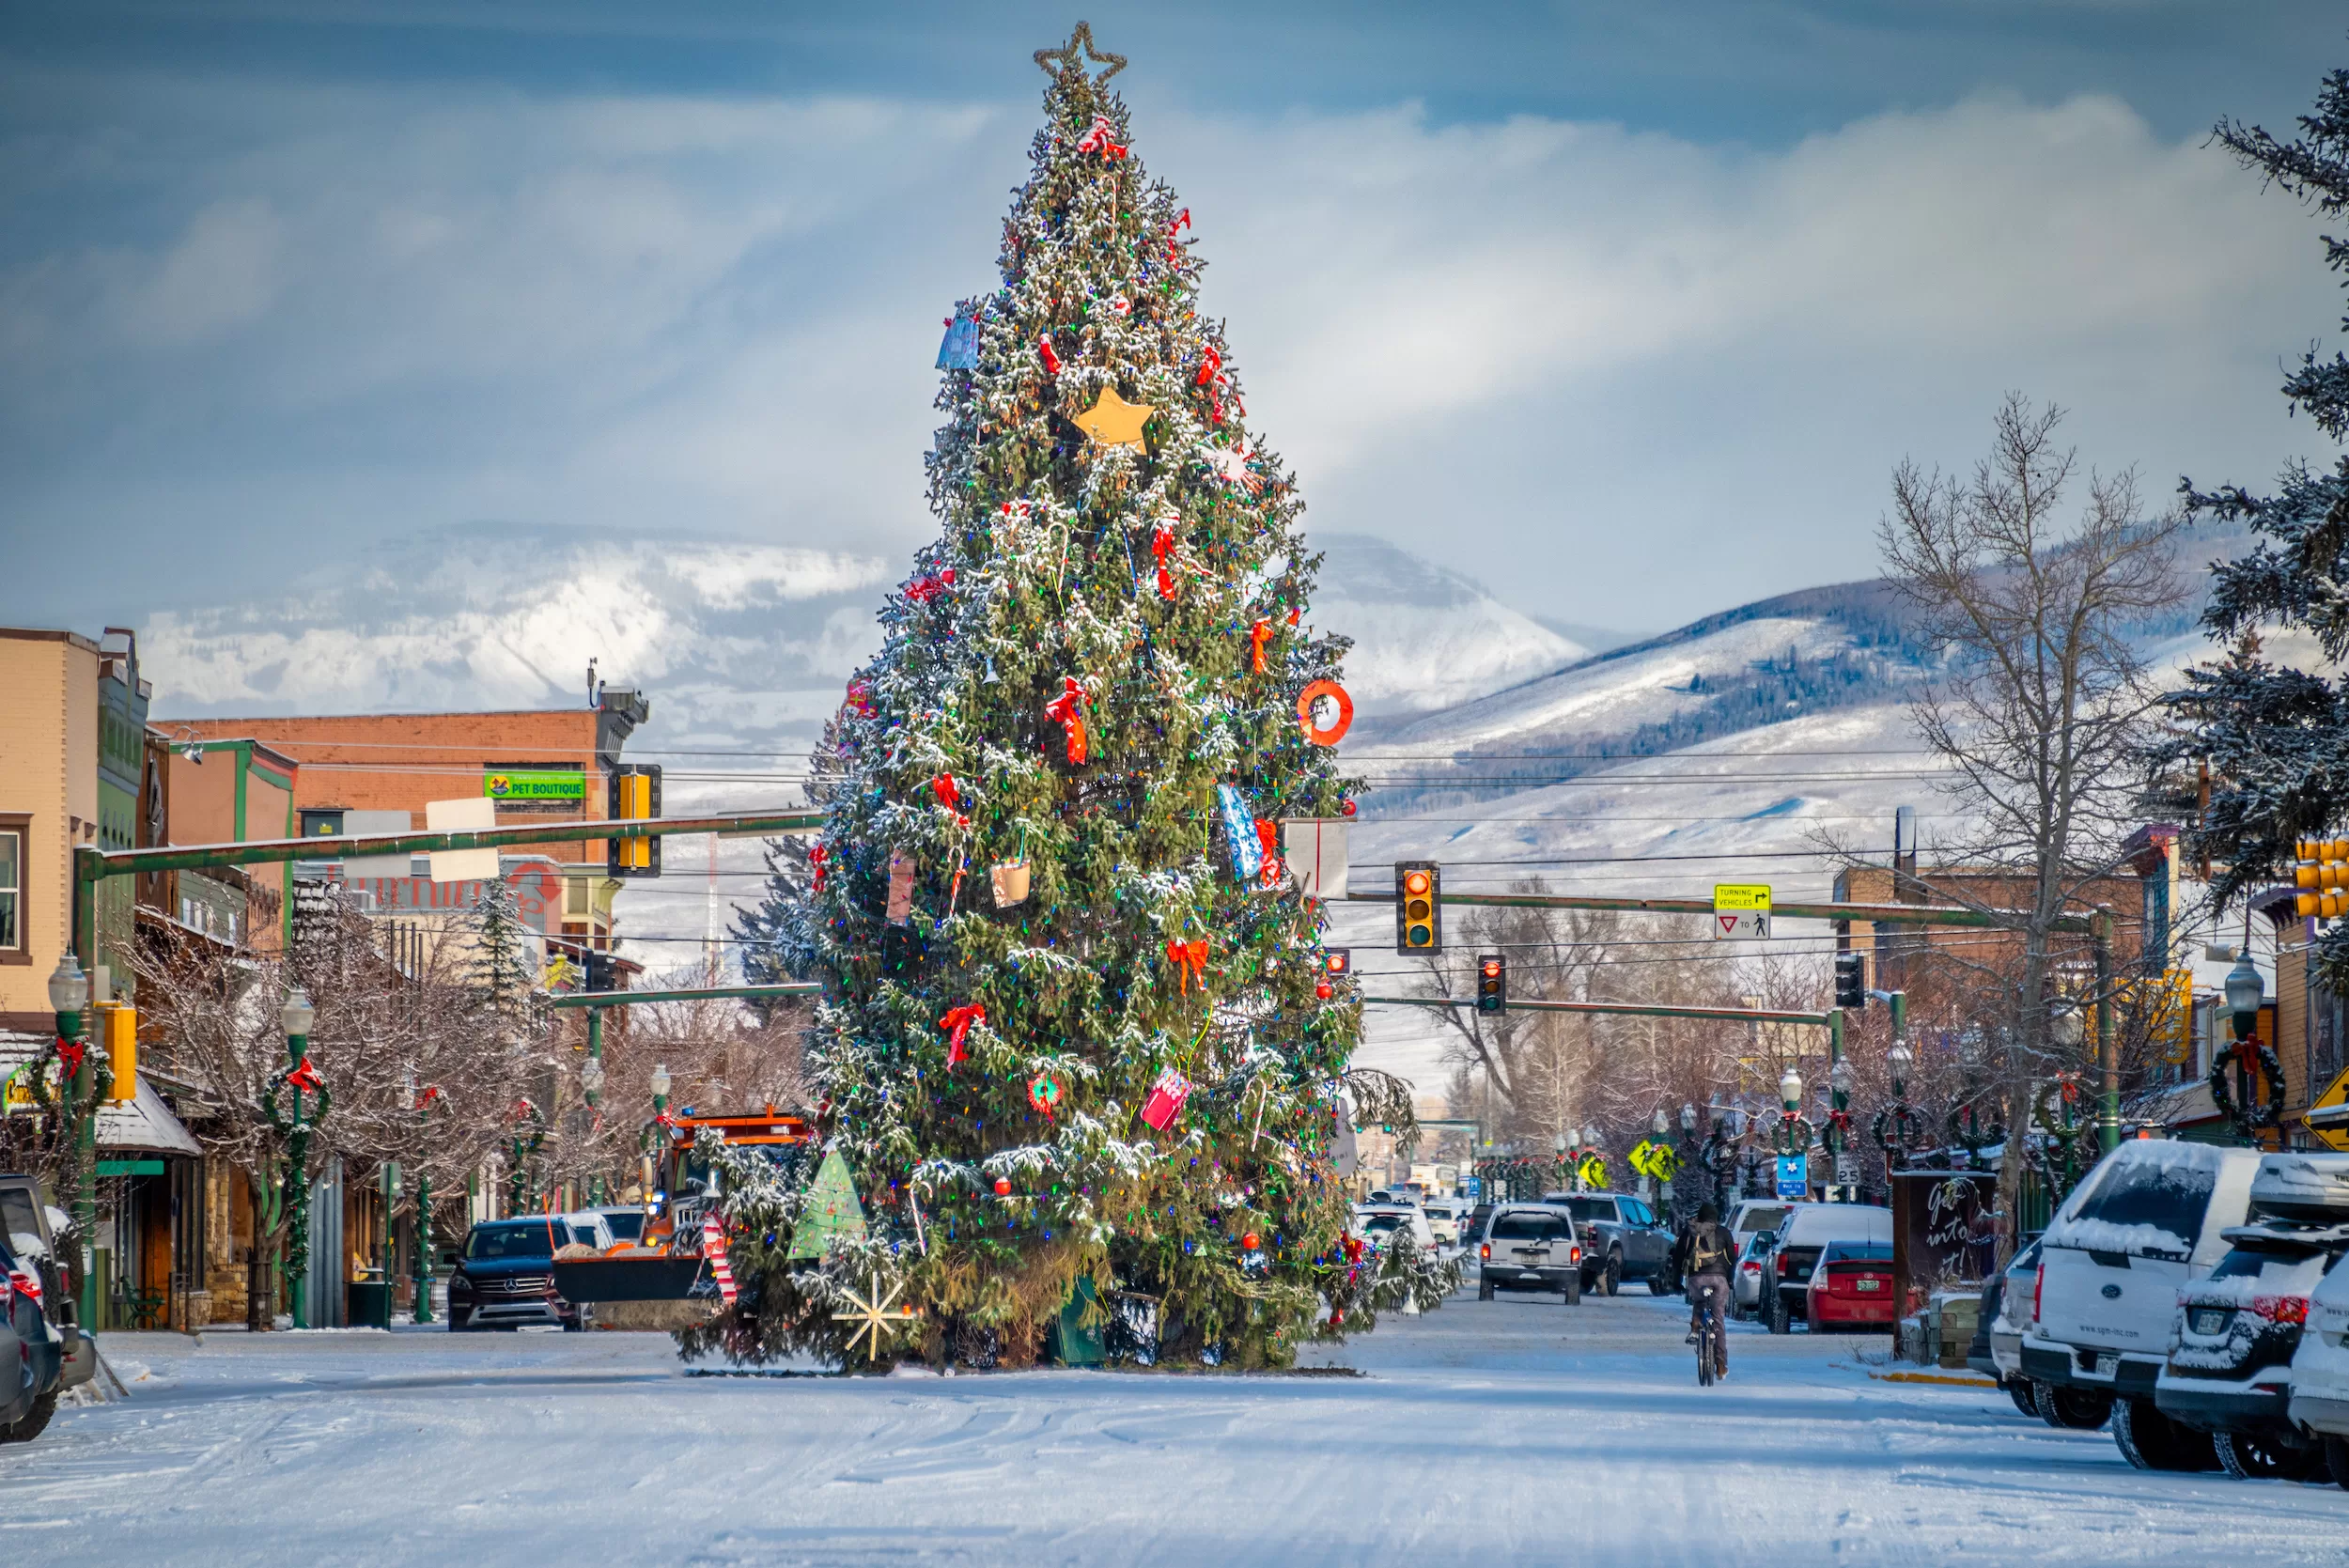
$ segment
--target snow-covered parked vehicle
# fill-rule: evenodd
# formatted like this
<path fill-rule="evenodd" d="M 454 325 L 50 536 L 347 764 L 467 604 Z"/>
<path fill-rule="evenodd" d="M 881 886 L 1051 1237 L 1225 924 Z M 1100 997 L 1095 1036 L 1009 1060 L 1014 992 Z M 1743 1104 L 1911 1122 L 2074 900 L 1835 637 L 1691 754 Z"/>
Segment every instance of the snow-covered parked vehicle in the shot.
<path fill-rule="evenodd" d="M 2306 1326 L 2292 1361 L 2288 1413 L 2292 1421 L 2320 1444 L 2333 1480 L 2349 1488 L 2349 1263 L 2336 1264 L 2310 1294 Z"/>
<path fill-rule="evenodd" d="M 2156 1387 L 2156 1409 L 2172 1423 L 2209 1435 L 2217 1462 L 2236 1478 L 2312 1478 L 2323 1468 L 2323 1452 L 2290 1418 L 2291 1364 L 2303 1334 L 2310 1295 L 2330 1265 L 2349 1250 L 2349 1224 L 2316 1225 L 2263 1218 L 2223 1233 L 2232 1246 L 2208 1275 L 2180 1289 L 2170 1350 Z M 2139 1434 L 2115 1423 L 2123 1452 L 2139 1467 L 2156 1467 L 2145 1453 L 2130 1452 Z"/>
<path fill-rule="evenodd" d="M 2170 1425 L 2155 1406 L 2155 1391 L 2167 1355 L 2180 1288 L 2206 1275 L 2229 1248 L 2222 1233 L 2246 1220 L 2258 1152 L 2174 1141 L 2137 1140 L 2123 1142 L 2096 1165 L 2063 1203 L 2044 1236 L 2019 1358 L 2021 1374 L 2032 1383 L 2039 1410 L 2058 1425 L 2099 1427 L 2123 1401 L 2116 1435 L 2133 1431 L 2147 1460 L 2170 1452 Z M 2186 1459 L 2197 1457 L 2197 1445 L 2182 1435 Z"/>
<path fill-rule="evenodd" d="M 1381 1249 L 1401 1236 L 1419 1250 L 1432 1256 L 1439 1246 L 1424 1213 L 1414 1203 L 1391 1203 L 1356 1204 L 1348 1227 L 1349 1233 L 1371 1246 Z"/>
<path fill-rule="evenodd" d="M 2005 1270 L 1987 1283 L 1981 1296 L 1976 1343 L 1968 1347 L 1968 1367 L 1994 1378 L 2024 1416 L 2039 1416 L 2034 1388 L 2021 1374 L 2021 1344 L 2040 1255 L 2040 1244 L 2035 1237 L 2012 1257 Z"/>

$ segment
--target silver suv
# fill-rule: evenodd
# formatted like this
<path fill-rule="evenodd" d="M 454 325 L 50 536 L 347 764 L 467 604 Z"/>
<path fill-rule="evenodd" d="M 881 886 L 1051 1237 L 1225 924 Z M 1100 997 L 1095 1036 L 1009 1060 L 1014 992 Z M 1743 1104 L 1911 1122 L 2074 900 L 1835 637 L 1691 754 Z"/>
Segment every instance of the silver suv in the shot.
<path fill-rule="evenodd" d="M 1505 1203 L 1494 1209 L 1478 1242 L 1479 1300 L 1493 1300 L 1496 1290 L 1559 1291 L 1567 1305 L 1579 1305 L 1585 1252 L 1573 1217 L 1564 1209 L 1548 1203 Z"/>

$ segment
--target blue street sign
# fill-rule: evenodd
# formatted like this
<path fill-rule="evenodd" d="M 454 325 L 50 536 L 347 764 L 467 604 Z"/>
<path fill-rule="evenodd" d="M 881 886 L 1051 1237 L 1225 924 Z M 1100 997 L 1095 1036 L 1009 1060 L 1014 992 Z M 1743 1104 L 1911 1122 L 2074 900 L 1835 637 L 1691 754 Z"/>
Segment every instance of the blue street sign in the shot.
<path fill-rule="evenodd" d="M 1777 1157 L 1777 1197 L 1786 1200 L 1799 1200 L 1808 1197 L 1807 1156 L 1797 1156 Z"/>

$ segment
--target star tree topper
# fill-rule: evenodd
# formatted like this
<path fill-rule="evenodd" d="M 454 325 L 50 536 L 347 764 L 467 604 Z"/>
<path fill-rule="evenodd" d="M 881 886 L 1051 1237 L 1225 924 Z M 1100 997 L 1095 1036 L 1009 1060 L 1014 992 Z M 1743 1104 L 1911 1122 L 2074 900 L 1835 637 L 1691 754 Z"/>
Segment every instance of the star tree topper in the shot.
<path fill-rule="evenodd" d="M 1104 82 L 1124 69 L 1128 62 L 1125 56 L 1097 51 L 1088 22 L 1078 21 L 1069 41 L 1058 50 L 1038 50 L 1033 55 L 1036 64 L 1049 75 L 1056 76 L 1067 71 L 1082 70 L 1085 59 L 1110 67 L 1094 79 L 1097 84 Z"/>

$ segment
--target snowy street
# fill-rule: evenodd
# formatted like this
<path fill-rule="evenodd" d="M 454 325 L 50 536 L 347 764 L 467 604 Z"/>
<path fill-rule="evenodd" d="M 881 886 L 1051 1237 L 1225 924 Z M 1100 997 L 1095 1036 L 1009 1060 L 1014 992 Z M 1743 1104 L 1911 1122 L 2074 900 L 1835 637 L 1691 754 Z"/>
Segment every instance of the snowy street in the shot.
<path fill-rule="evenodd" d="M 1990 1390 L 1879 1379 L 1884 1343 L 1735 1329 L 1731 1382 L 1698 1389 L 1679 1303 L 1632 1292 L 1569 1310 L 1549 1296 L 1453 1303 L 1314 1358 L 1363 1374 L 1251 1377 L 1073 1372 L 859 1378 L 690 1376 L 661 1334 L 452 1336 L 433 1329 L 271 1335 L 112 1335 L 105 1347 L 132 1397 L 101 1407 L 65 1409 L 39 1442 L 0 1452 L 0 1537 L 16 1561 L 221 1563 L 462 1561 L 486 1547 L 517 1563 L 969 1563 L 1763 1562 L 2168 1563 L 2338 1561 L 2349 1524 L 2349 1494 L 2333 1487 L 2134 1473 L 2105 1433 L 2054 1432 Z"/>

